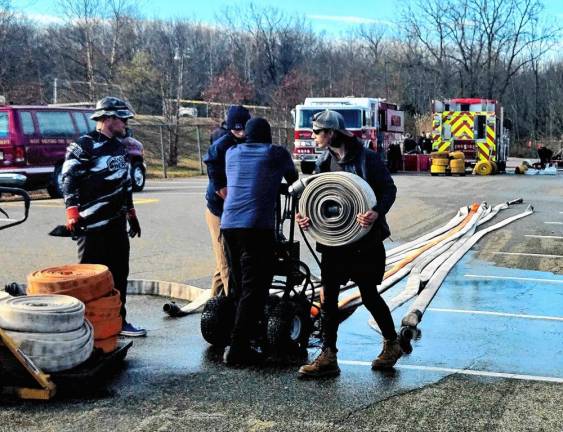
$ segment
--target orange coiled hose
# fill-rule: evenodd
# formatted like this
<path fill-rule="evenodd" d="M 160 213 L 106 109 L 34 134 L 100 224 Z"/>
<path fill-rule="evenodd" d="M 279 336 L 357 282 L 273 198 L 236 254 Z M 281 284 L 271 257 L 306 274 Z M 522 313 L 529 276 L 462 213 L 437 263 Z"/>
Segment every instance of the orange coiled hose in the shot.
<path fill-rule="evenodd" d="M 113 288 L 113 278 L 110 271 L 106 266 L 94 264 L 74 264 L 65 266 L 52 267 L 30 273 L 27 279 L 28 283 L 27 294 L 62 294 L 74 297 L 85 303 L 102 297 L 110 293 Z"/>
<path fill-rule="evenodd" d="M 92 301 L 87 303 L 85 315 L 88 320 L 92 322 L 100 321 L 117 317 L 120 315 L 121 304 L 119 291 L 113 289 L 109 295 Z"/>

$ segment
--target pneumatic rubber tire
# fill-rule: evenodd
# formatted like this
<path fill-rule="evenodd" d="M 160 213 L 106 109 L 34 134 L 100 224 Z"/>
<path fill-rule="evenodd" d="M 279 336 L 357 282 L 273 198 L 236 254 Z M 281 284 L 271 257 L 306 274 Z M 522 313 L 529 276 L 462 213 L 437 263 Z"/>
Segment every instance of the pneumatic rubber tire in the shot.
<path fill-rule="evenodd" d="M 47 188 L 48 193 L 51 198 L 62 198 L 63 194 L 62 185 L 62 164 L 56 165 Z"/>
<path fill-rule="evenodd" d="M 309 339 L 312 329 L 312 322 L 310 316 L 310 308 L 307 302 L 301 299 L 283 300 L 272 310 L 271 314 L 267 319 L 267 337 L 268 349 L 274 354 L 285 354 L 295 352 L 301 349 L 306 349 L 308 345 Z"/>
<path fill-rule="evenodd" d="M 224 347 L 229 345 L 235 318 L 235 305 L 233 299 L 223 295 L 214 297 L 207 301 L 202 312 L 200 326 L 203 338 L 211 345 L 219 347 Z"/>
<path fill-rule="evenodd" d="M 137 161 L 132 163 L 131 168 L 131 173 L 132 187 L 133 191 L 138 192 L 143 190 L 145 185 L 146 178 L 146 174 L 144 166 L 141 162 Z"/>

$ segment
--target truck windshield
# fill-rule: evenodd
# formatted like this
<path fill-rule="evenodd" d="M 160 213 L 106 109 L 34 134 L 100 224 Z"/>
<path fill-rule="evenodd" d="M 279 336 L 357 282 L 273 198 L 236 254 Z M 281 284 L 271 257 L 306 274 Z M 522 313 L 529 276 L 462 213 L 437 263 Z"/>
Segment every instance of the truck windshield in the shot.
<path fill-rule="evenodd" d="M 361 128 L 361 110 L 357 109 L 332 109 L 343 115 L 345 122 L 346 128 L 350 128 L 354 129 Z M 299 114 L 297 128 L 312 128 L 312 119 L 313 115 L 321 111 L 323 111 L 327 108 L 320 108 L 316 109 L 300 109 Z"/>
<path fill-rule="evenodd" d="M 4 138 L 8 137 L 8 130 L 9 132 L 8 123 L 8 113 L 6 112 L 0 112 L 0 138 Z"/>

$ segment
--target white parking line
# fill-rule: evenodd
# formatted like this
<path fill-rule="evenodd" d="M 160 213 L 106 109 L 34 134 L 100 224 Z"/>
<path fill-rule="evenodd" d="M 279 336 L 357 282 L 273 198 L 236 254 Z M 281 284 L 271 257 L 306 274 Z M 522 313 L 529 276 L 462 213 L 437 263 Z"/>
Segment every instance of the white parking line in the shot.
<path fill-rule="evenodd" d="M 396 369 L 415 370 L 438 372 L 467 375 L 478 376 L 503 378 L 514 379 L 529 381 L 536 381 L 558 383 L 563 383 L 563 378 L 555 377 L 517 374 L 466 369 L 459 369 L 438 367 L 415 365 L 408 365 L 400 364 L 395 366 Z M 340 360 L 339 363 L 354 366 L 366 366 L 371 367 L 371 362 L 348 360 Z"/>
<path fill-rule="evenodd" d="M 522 256 L 538 257 L 551 258 L 563 258 L 563 255 L 555 255 L 545 254 L 525 253 L 521 253 L 501 252 L 484 252 L 486 253 L 503 255 Z"/>
<path fill-rule="evenodd" d="M 459 309 L 437 308 L 428 308 L 427 310 L 436 312 L 455 313 L 496 316 L 517 318 L 532 319 L 544 320 L 563 321 L 563 317 L 545 316 L 537 315 L 519 314 L 500 312 L 488 311 L 466 310 Z"/>
<path fill-rule="evenodd" d="M 556 239 L 563 240 L 563 237 L 561 236 L 551 236 L 533 235 L 525 235 L 525 237 L 538 238 L 552 239 Z"/>
<path fill-rule="evenodd" d="M 563 222 L 551 221 L 547 222 L 543 222 L 546 224 L 559 225 L 563 225 Z"/>
<path fill-rule="evenodd" d="M 563 279 L 549 279 L 533 278 L 517 277 L 503 276 L 485 275 L 465 274 L 464 277 L 482 279 L 490 279 L 511 280 L 526 281 L 541 282 L 550 283 L 563 284 Z"/>

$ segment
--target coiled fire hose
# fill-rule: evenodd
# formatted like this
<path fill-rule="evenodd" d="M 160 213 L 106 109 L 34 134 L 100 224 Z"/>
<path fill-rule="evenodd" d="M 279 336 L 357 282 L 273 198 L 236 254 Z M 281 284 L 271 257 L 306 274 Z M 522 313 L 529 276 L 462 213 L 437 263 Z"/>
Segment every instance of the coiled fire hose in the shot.
<path fill-rule="evenodd" d="M 88 359 L 92 353 L 94 341 L 92 325 L 84 318 L 85 306 L 81 301 L 72 297 L 63 295 L 37 295 L 33 296 L 10 297 L 0 303 L 0 328 L 4 329 L 7 335 L 15 341 L 19 347 L 33 362 L 38 367 L 46 372 L 56 372 L 73 368 Z"/>
<path fill-rule="evenodd" d="M 52 332 L 61 333 L 74 330 L 82 326 L 84 319 L 85 306 L 82 302 L 72 297 L 60 295 L 39 295 L 33 296 L 13 297 L 5 301 L 0 304 L 0 327 L 7 330 L 26 331 Z"/>
<path fill-rule="evenodd" d="M 377 202 L 374 192 L 366 181 L 354 174 L 346 172 L 331 172 L 311 176 L 297 181 L 290 186 L 290 193 L 301 196 L 299 202 L 299 214 L 310 218 L 310 226 L 307 232 L 319 243 L 328 246 L 343 246 L 354 242 L 360 239 L 368 233 L 369 229 L 362 228 L 357 222 L 356 216 L 360 213 L 364 213 L 373 208 Z"/>
<path fill-rule="evenodd" d="M 106 266 L 93 264 L 70 264 L 38 270 L 28 275 L 27 294 L 62 294 L 71 296 L 80 300 L 85 303 L 86 317 L 92 325 L 95 342 L 94 346 L 101 349 L 107 353 L 117 349 L 118 336 L 122 327 L 122 321 L 120 313 L 121 303 L 119 292 L 114 287 L 112 274 Z"/>

